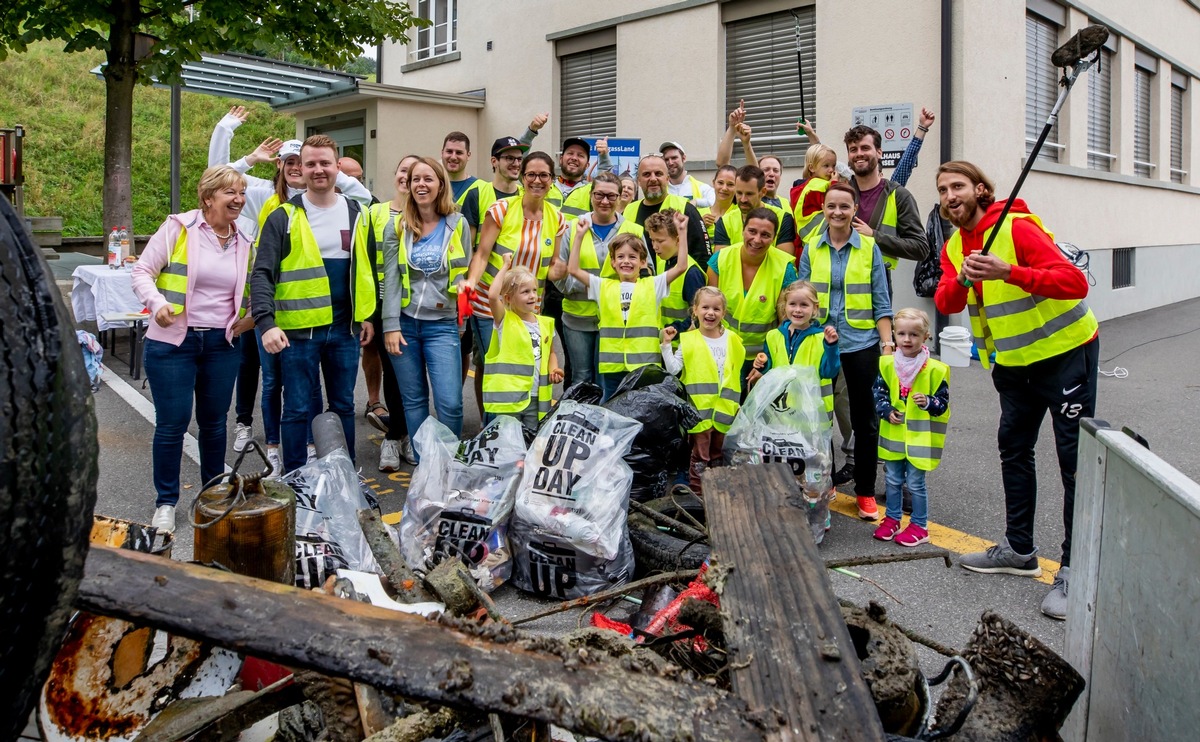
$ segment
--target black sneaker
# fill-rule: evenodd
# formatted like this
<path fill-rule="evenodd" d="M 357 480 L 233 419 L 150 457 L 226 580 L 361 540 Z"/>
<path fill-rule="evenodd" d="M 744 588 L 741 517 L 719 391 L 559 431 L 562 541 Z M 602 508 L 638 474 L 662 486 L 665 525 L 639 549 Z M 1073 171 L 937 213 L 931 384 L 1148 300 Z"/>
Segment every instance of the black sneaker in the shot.
<path fill-rule="evenodd" d="M 847 464 L 832 474 L 832 481 L 835 486 L 843 485 L 854 480 L 854 466 Z"/>

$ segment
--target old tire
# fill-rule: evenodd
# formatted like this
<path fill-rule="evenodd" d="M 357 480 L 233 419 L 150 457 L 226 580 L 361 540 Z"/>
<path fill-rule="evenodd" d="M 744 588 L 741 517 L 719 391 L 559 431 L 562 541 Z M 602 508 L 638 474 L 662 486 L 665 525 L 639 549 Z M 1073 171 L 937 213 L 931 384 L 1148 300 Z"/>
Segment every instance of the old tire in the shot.
<path fill-rule="evenodd" d="M 628 518 L 628 527 L 639 574 L 686 569 L 697 569 L 709 558 L 710 548 L 707 543 L 691 543 L 691 539 L 660 529 L 658 524 L 648 516 L 632 510 Z M 705 520 L 703 501 L 689 491 L 679 491 L 676 495 L 653 499 L 644 503 L 646 507 L 686 523 L 691 522 L 680 514 L 681 509 L 703 524 Z"/>

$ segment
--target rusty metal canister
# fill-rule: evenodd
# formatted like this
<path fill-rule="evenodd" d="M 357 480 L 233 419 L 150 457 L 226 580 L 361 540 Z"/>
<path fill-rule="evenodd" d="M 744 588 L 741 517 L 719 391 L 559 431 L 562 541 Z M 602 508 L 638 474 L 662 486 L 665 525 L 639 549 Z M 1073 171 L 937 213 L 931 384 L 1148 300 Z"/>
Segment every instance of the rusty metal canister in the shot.
<path fill-rule="evenodd" d="M 295 579 L 295 493 L 290 487 L 276 480 L 263 478 L 269 470 L 265 454 L 258 442 L 251 442 L 234 465 L 233 470 L 210 482 L 194 501 L 191 512 L 194 529 L 194 560 L 204 564 L 217 564 L 236 573 L 291 585 Z M 260 454 L 267 468 L 257 473 L 238 473 L 243 457 L 252 450 Z"/>

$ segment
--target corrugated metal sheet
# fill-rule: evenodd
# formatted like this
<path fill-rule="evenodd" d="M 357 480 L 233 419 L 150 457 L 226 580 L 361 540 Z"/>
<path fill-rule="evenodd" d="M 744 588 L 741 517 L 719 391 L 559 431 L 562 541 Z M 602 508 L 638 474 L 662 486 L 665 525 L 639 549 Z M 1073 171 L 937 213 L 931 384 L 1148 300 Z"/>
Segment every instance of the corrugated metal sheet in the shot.
<path fill-rule="evenodd" d="M 1027 147 L 1027 153 L 1031 151 L 1044 126 L 1046 120 L 1058 97 L 1058 72 L 1049 59 L 1058 44 L 1058 26 L 1038 15 L 1026 13 L 1026 93 L 1025 132 Z M 1056 122 L 1038 156 L 1040 160 L 1059 162 L 1058 126 Z"/>
<path fill-rule="evenodd" d="M 1088 154 L 1088 168 L 1110 172 L 1113 159 L 1102 155 L 1112 154 L 1111 127 L 1112 112 L 1111 107 L 1111 96 L 1113 53 L 1104 50 L 1099 65 L 1088 71 L 1088 122 L 1087 126 L 1088 138 L 1088 150 L 1099 154 Z"/>
<path fill-rule="evenodd" d="M 602 48 L 561 57 L 561 138 L 574 137 L 600 137 L 617 135 L 617 87 L 616 46 Z"/>

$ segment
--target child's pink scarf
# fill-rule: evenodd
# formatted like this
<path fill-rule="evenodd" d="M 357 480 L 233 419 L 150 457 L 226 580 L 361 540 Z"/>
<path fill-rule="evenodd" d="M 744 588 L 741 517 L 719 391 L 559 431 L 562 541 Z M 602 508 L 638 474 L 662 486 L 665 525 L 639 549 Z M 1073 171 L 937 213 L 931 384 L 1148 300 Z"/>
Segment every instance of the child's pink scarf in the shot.
<path fill-rule="evenodd" d="M 906 356 L 901 352 L 897 352 L 893 355 L 894 361 L 894 367 L 900 382 L 899 395 L 901 399 L 907 399 L 915 378 L 929 359 L 929 352 L 926 346 L 922 345 L 918 354 L 911 358 Z"/>

